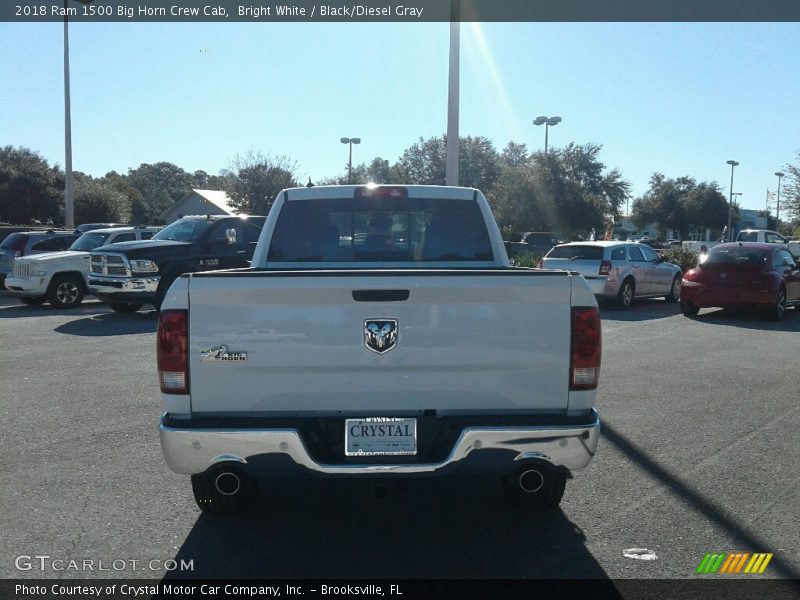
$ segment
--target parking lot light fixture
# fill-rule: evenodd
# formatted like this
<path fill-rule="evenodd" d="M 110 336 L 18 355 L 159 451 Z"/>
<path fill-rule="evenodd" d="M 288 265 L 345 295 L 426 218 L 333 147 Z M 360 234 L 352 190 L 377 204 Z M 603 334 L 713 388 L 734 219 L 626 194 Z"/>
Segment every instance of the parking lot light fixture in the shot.
<path fill-rule="evenodd" d="M 352 184 L 352 144 L 360 144 L 361 140 L 360 138 L 354 138 L 342 137 L 339 141 L 344 144 L 349 144 L 349 150 L 348 173 L 348 184 Z"/>
<path fill-rule="evenodd" d="M 733 184 L 733 180 L 734 168 L 740 164 L 736 161 L 732 160 L 727 160 L 727 164 L 731 165 L 731 180 L 729 194 L 729 210 L 727 230 L 728 232 L 728 241 L 733 241 L 732 230 L 732 218 Z"/>
<path fill-rule="evenodd" d="M 537 126 L 545 125 L 545 138 L 544 153 L 547 154 L 548 148 L 548 130 L 549 126 L 554 126 L 561 122 L 562 118 L 558 116 L 549 117 L 545 116 L 540 116 L 533 120 L 533 124 Z"/>

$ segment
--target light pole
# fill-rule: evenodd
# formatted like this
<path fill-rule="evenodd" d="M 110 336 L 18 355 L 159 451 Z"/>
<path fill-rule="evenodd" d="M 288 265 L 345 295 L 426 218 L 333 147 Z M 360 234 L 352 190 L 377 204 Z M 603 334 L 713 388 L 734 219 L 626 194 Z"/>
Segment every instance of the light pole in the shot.
<path fill-rule="evenodd" d="M 343 137 L 339 140 L 344 144 L 349 144 L 349 150 L 348 173 L 348 184 L 352 184 L 352 144 L 360 144 L 361 140 L 360 138 L 351 138 Z"/>
<path fill-rule="evenodd" d="M 736 161 L 732 160 L 727 160 L 727 164 L 731 165 L 731 180 L 729 194 L 729 208 L 728 223 L 727 227 L 729 240 L 727 241 L 732 241 L 732 202 L 733 194 L 732 190 L 733 182 L 733 176 L 734 168 L 740 164 Z"/>
<path fill-rule="evenodd" d="M 69 57 L 68 20 L 68 1 L 64 0 L 65 15 L 64 18 L 64 79 L 65 101 L 65 227 L 73 230 L 75 226 L 74 217 L 72 162 L 71 123 L 70 84 Z M 80 3 L 86 5 L 91 3 L 95 0 L 76 0 Z"/>
<path fill-rule="evenodd" d="M 447 124 L 446 161 L 445 182 L 447 186 L 459 186 L 460 143 L 459 132 L 459 105 L 460 83 L 460 0 L 451 0 L 449 55 Z"/>
<path fill-rule="evenodd" d="M 537 126 L 545 125 L 545 138 L 544 153 L 547 154 L 548 148 L 548 130 L 549 126 L 554 126 L 561 122 L 562 118 L 558 116 L 551 117 L 543 116 L 538 116 L 532 123 Z"/>
<path fill-rule="evenodd" d="M 780 193 L 781 179 L 786 175 L 782 172 L 775 172 L 775 174 L 778 178 L 777 204 L 776 205 L 776 223 L 779 223 L 780 199 Z"/>

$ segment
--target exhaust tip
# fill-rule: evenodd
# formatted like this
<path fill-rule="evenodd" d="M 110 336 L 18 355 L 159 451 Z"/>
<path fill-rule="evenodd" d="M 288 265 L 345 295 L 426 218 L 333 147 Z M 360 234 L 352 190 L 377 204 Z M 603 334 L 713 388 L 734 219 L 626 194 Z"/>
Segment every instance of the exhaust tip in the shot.
<path fill-rule="evenodd" d="M 534 469 L 527 469 L 520 472 L 518 479 L 518 484 L 523 491 L 527 493 L 534 493 L 540 490 L 544 484 L 544 477 L 540 470 Z"/>
<path fill-rule="evenodd" d="M 217 475 L 214 481 L 215 488 L 221 495 L 228 496 L 232 496 L 238 493 L 241 488 L 241 479 L 236 473 L 229 471 L 224 471 Z"/>

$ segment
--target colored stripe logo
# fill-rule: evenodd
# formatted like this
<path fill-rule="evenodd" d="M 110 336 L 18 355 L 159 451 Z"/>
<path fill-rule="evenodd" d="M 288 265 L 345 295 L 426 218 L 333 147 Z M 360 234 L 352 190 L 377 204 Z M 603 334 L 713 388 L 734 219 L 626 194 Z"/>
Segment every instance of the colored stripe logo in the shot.
<path fill-rule="evenodd" d="M 773 557 L 774 553 L 756 553 L 738 552 L 726 553 L 706 553 L 696 571 L 699 574 L 763 574 L 767 566 Z"/>

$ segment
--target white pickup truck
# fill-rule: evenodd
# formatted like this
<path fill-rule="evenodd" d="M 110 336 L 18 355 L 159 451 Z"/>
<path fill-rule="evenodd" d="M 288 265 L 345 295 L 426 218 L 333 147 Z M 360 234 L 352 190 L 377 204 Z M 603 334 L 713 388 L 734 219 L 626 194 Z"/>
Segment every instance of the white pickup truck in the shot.
<path fill-rule="evenodd" d="M 568 271 L 512 268 L 486 198 L 475 189 L 431 186 L 332 186 L 288 189 L 278 195 L 261 234 L 250 268 L 187 274 L 178 278 L 167 292 L 158 322 L 157 357 L 163 408 L 159 435 L 165 460 L 173 472 L 190 475 L 195 498 L 201 510 L 215 515 L 239 510 L 251 500 L 256 479 L 270 475 L 270 466 L 289 457 L 300 471 L 345 477 L 361 475 L 389 477 L 449 471 L 474 460 L 502 476 L 518 505 L 541 510 L 557 507 L 571 472 L 588 465 L 598 445 L 600 421 L 594 406 L 601 358 L 601 325 L 596 301 L 584 278 Z"/>

